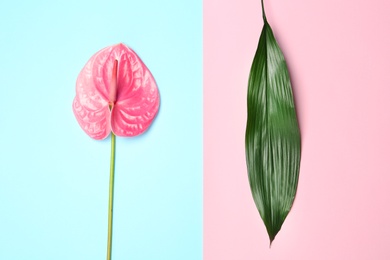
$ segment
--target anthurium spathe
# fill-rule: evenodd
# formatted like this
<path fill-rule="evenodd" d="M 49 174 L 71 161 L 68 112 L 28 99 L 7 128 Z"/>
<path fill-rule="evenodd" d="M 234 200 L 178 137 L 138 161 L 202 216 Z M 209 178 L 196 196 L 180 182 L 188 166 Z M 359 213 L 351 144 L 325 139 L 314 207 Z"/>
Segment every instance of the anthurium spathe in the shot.
<path fill-rule="evenodd" d="M 159 94 L 155 80 L 149 70 L 135 52 L 124 44 L 121 43 L 116 45 L 107 47 L 101 50 L 92 56 L 81 71 L 77 79 L 76 86 L 76 96 L 73 102 L 73 110 L 78 122 L 82 128 L 90 137 L 98 140 L 106 138 L 112 132 L 118 136 L 125 136 L 129 137 L 138 135 L 144 132 L 150 125 L 158 111 L 159 105 Z"/>

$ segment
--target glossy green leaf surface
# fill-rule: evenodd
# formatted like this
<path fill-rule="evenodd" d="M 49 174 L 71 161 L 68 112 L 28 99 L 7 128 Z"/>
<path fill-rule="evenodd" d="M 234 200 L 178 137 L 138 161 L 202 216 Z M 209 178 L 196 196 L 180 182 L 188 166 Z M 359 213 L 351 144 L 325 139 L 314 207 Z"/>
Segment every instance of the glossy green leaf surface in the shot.
<path fill-rule="evenodd" d="M 297 188 L 300 166 L 301 144 L 300 133 L 296 115 L 294 102 L 287 65 L 281 50 L 276 41 L 271 28 L 267 21 L 263 10 L 264 24 L 249 76 L 247 103 L 247 122 L 245 144 L 248 175 L 253 198 L 266 227 L 271 243 L 279 231 L 293 204 Z"/>

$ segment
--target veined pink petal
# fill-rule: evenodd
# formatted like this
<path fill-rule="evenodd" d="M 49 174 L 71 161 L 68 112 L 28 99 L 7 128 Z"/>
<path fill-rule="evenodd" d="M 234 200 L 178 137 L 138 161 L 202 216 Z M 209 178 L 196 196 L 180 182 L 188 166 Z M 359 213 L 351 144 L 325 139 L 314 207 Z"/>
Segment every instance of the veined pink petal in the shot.
<path fill-rule="evenodd" d="M 136 54 L 136 53 L 126 46 L 125 45 L 121 45 L 124 55 L 120 56 L 118 72 L 118 101 L 123 100 L 129 99 L 134 93 L 141 85 L 142 80 L 148 70 L 147 68 Z"/>
<path fill-rule="evenodd" d="M 91 57 L 92 63 L 93 87 L 95 87 L 97 91 L 101 94 L 102 98 L 109 102 L 110 87 L 112 79 L 112 74 L 115 62 L 114 51 L 118 45 L 110 46 L 103 49 L 98 52 Z"/>
<path fill-rule="evenodd" d="M 159 95 L 157 87 L 152 75 L 148 69 L 133 50 L 123 44 L 106 47 L 92 56 L 80 73 L 76 83 L 76 96 L 73 103 L 73 110 L 78 122 L 84 131 L 91 137 L 95 139 L 103 139 L 108 136 L 111 131 L 120 136 L 134 136 L 142 133 L 148 128 L 157 113 L 159 106 Z M 110 112 L 110 105 L 112 108 Z"/>
<path fill-rule="evenodd" d="M 73 102 L 73 111 L 79 124 L 82 128 L 91 138 L 99 140 L 103 139 L 107 137 L 111 131 L 110 120 L 110 111 L 107 107 L 103 107 L 99 109 L 93 110 L 90 109 L 86 106 L 82 106 L 80 102 L 78 97 L 76 96 Z"/>
<path fill-rule="evenodd" d="M 73 102 L 73 111 L 79 124 L 86 133 L 92 138 L 100 140 L 108 136 L 111 130 L 110 123 L 110 112 L 108 108 L 108 103 L 106 99 L 96 87 L 93 72 L 94 63 L 96 58 L 95 54 L 87 63 L 82 70 L 79 75 L 76 82 L 76 96 Z"/>
<path fill-rule="evenodd" d="M 127 99 L 126 99 L 118 100 L 112 111 L 111 126 L 114 133 L 119 136 L 135 136 L 141 134 L 149 127 L 158 111 L 159 107 L 159 93 L 155 82 L 148 69 L 145 67 L 141 78 L 133 81 L 129 91 L 126 94 Z"/>

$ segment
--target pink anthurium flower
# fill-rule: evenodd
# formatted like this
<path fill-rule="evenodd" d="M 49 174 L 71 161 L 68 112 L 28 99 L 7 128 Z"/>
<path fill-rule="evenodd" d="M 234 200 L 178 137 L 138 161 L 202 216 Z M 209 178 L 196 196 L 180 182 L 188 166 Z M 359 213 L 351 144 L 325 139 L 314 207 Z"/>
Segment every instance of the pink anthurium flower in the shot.
<path fill-rule="evenodd" d="M 98 140 L 106 138 L 111 132 L 111 155 L 110 174 L 108 220 L 107 260 L 111 260 L 112 240 L 113 205 L 116 135 L 121 136 L 129 137 L 138 135 L 144 132 L 149 127 L 157 113 L 159 108 L 159 94 L 156 83 L 151 73 L 135 52 L 125 45 L 120 43 L 116 45 L 107 47 L 93 55 L 81 71 L 77 79 L 76 86 L 76 96 L 73 102 L 73 111 L 79 124 L 82 128 L 90 137 Z"/>
<path fill-rule="evenodd" d="M 124 44 L 121 43 L 116 45 L 107 47 L 101 50 L 92 56 L 81 71 L 77 79 L 76 86 L 76 96 L 73 102 L 73 110 L 78 122 L 82 128 L 90 137 L 98 140 L 106 138 L 112 131 L 115 135 L 129 137 L 138 135 L 144 132 L 150 125 L 158 111 L 159 105 L 159 94 L 156 83 L 151 73 L 135 52 Z"/>

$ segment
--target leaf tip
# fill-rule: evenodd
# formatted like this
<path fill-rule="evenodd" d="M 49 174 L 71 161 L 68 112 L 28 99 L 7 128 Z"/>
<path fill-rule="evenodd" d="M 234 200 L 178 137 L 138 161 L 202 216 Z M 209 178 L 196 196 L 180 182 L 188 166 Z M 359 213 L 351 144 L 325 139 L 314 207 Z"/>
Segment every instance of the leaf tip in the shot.
<path fill-rule="evenodd" d="M 271 235 L 269 236 L 270 240 L 269 248 L 271 249 L 272 243 L 274 241 L 275 237 L 275 235 Z"/>

